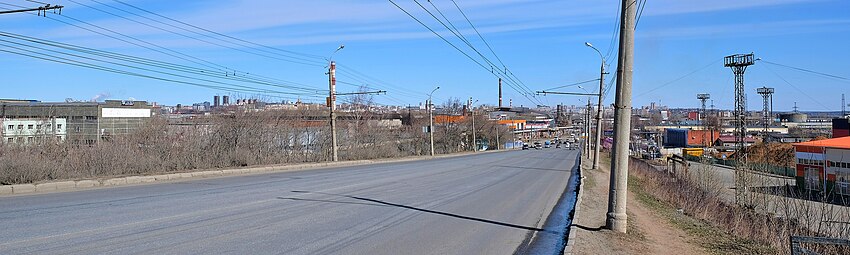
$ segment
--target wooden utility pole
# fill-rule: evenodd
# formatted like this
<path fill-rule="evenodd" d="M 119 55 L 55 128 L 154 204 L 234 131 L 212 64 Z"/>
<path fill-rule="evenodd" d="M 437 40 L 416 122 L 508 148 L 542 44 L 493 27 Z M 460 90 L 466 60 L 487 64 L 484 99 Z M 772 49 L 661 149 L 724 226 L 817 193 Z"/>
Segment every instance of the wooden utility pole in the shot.
<path fill-rule="evenodd" d="M 622 233 L 627 232 L 627 216 L 626 212 L 629 156 L 629 145 L 631 126 L 631 108 L 634 37 L 636 6 L 636 0 L 622 0 L 620 20 L 620 33 L 615 104 L 614 129 L 614 142 L 612 150 L 611 172 L 608 211 L 606 222 L 606 227 L 611 230 Z"/>

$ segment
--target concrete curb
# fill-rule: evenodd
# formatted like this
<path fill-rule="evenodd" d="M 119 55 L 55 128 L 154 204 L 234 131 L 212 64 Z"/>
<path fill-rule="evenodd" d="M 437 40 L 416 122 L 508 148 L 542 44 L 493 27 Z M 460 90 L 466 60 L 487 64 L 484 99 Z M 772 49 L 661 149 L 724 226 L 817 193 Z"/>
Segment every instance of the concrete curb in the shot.
<path fill-rule="evenodd" d="M 190 172 L 176 173 L 142 176 L 132 176 L 71 181 L 48 182 L 35 184 L 0 185 L 0 197 L 15 195 L 41 193 L 74 191 L 106 187 L 111 187 L 183 181 L 194 179 L 261 174 L 341 167 L 366 165 L 388 163 L 405 162 L 425 160 L 466 156 L 488 153 L 506 152 L 511 150 L 497 150 L 499 151 L 471 152 L 449 154 L 434 156 L 415 156 L 400 158 L 395 158 L 371 160 L 360 160 L 333 162 L 307 163 L 288 165 L 278 165 L 256 166 L 245 168 L 214 170 L 201 170 Z"/>
<path fill-rule="evenodd" d="M 576 203 L 573 210 L 574 210 L 572 217 L 572 223 L 569 229 L 569 233 L 566 245 L 563 254 L 569 255 L 572 254 L 572 249 L 575 245 L 576 237 L 578 229 L 577 225 L 575 223 L 579 217 L 579 214 L 582 201 L 582 196 L 584 192 L 584 180 L 583 173 L 584 169 L 581 169 L 581 164 L 579 164 L 579 179 L 578 192 L 576 196 Z"/>

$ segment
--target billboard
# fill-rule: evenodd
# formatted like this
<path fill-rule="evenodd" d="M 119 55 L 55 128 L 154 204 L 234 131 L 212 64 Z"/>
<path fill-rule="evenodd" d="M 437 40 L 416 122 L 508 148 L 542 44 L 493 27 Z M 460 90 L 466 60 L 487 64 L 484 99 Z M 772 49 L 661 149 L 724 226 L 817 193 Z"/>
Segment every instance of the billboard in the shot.
<path fill-rule="evenodd" d="M 139 109 L 117 108 L 102 108 L 102 117 L 105 118 L 146 118 L 151 117 L 151 109 Z"/>

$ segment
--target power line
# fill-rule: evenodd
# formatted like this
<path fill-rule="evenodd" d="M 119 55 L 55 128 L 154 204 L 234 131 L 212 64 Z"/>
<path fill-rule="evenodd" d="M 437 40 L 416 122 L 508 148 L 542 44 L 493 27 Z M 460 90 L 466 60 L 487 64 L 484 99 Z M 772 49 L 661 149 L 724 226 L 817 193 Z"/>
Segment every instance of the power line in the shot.
<path fill-rule="evenodd" d="M 254 49 L 264 53 L 259 53 L 238 48 L 207 40 L 199 37 L 185 34 L 158 26 L 143 22 L 92 6 L 73 0 L 69 1 L 100 12 L 152 28 L 170 33 L 217 46 L 245 53 L 292 63 L 301 64 L 311 66 L 323 67 L 324 63 L 320 61 L 286 55 L 259 49 Z M 244 47 L 247 46 L 243 43 L 236 43 L 228 41 L 202 33 L 181 27 L 144 16 L 95 0 L 89 0 L 91 1 L 128 14 L 129 14 L 154 22 L 197 35 L 219 41 Z M 145 10 L 145 12 L 156 16 L 155 13 Z M 143 10 L 140 7 L 135 9 Z M 167 19 L 174 21 L 174 19 Z M 282 58 L 278 56 L 287 57 Z"/>
<path fill-rule="evenodd" d="M 114 73 L 140 77 L 175 83 L 195 86 L 220 90 L 234 92 L 238 92 L 263 93 L 255 90 L 246 90 L 206 84 L 184 81 L 158 77 L 136 73 L 112 68 L 100 66 L 92 64 L 60 57 L 47 58 L 37 52 L 26 50 L 22 51 L 33 53 L 32 54 L 17 52 L 4 49 L 0 49 L 0 51 L 9 53 L 43 60 L 53 62 L 65 64 Z"/>
<path fill-rule="evenodd" d="M 322 91 L 310 88 L 286 85 L 271 82 L 266 80 L 225 73 L 215 70 L 204 69 L 165 62 L 149 59 L 131 56 L 123 54 L 100 50 L 84 47 L 63 43 L 5 32 L 0 31 L 0 36 L 11 38 L 72 51 L 88 54 L 139 64 L 175 71 L 187 72 L 192 74 L 252 83 L 283 88 L 305 91 L 306 92 L 313 92 Z"/>
<path fill-rule="evenodd" d="M 223 37 L 237 41 L 257 46 L 290 54 L 320 59 L 323 59 L 323 57 L 318 55 L 302 53 L 268 46 L 252 42 L 207 29 L 197 26 L 178 20 L 150 11 L 144 9 L 134 5 L 118 0 L 112 0 L 114 1 L 138 10 L 175 22 L 197 29 L 210 33 Z"/>
<path fill-rule="evenodd" d="M 567 87 L 576 86 L 588 83 L 595 82 L 599 81 L 599 78 L 595 79 L 578 82 L 572 83 L 565 85 L 560 86 L 547 89 L 544 90 L 554 90 L 563 88 Z"/>
<path fill-rule="evenodd" d="M 526 89 L 531 90 L 524 83 L 524 82 L 511 72 L 498 55 L 489 43 L 483 36 L 477 28 L 472 22 L 455 0 L 451 1 L 464 18 L 470 26 L 475 32 L 481 40 L 487 47 L 492 54 L 505 70 L 507 74 L 509 74 L 518 81 L 523 87 L 524 85 Z"/>
<path fill-rule="evenodd" d="M 850 81 L 848 78 L 840 76 L 824 73 L 807 69 L 796 67 L 786 65 L 772 62 L 761 59 L 760 61 L 769 64 L 783 67 L 804 72 L 810 73 L 827 77 L 846 81 Z"/>
<path fill-rule="evenodd" d="M 392 0 L 387 0 L 418 23 L 424 27 L 437 36 L 456 50 L 458 51 L 472 61 L 485 70 L 491 71 L 492 74 L 492 69 L 488 70 L 487 66 L 483 65 L 482 63 L 475 59 L 445 38 L 430 27 L 414 16 L 409 12 L 400 6 Z M 520 92 L 520 89 L 517 89 L 514 85 L 510 83 L 505 83 L 518 92 L 530 101 L 535 102 L 524 93 Z M 493 74 L 498 77 L 494 72 Z"/>
<path fill-rule="evenodd" d="M 821 101 L 815 99 L 809 95 L 803 90 L 800 89 L 796 86 L 795 86 L 776 72 L 769 67 L 770 66 L 765 66 L 766 69 L 772 73 L 778 78 L 808 98 L 819 105 L 825 110 L 829 110 L 829 107 L 825 106 Z"/>
<path fill-rule="evenodd" d="M 687 77 L 703 70 L 723 60 L 722 58 L 721 58 L 706 65 L 700 68 L 688 73 L 673 80 L 669 82 L 667 82 L 661 85 L 647 91 L 636 96 L 637 97 L 639 97 L 650 93 L 654 91 L 662 88 L 679 81 Z"/>
<path fill-rule="evenodd" d="M 452 24 L 451 27 L 445 23 L 424 6 L 417 0 L 414 0 L 415 3 L 433 18 L 436 20 L 444 27 L 457 37 L 469 47 L 476 53 L 486 62 L 491 66 L 491 72 L 495 71 L 495 64 L 486 57 L 465 38 L 460 31 L 456 31 L 456 29 L 451 29 L 455 27 L 450 20 L 446 19 L 449 24 Z M 505 78 L 513 82 L 525 92 L 531 94 L 531 91 L 521 86 L 509 76 L 505 75 Z M 431 3 L 438 12 L 443 13 L 432 3 Z M 501 69 L 497 69 L 501 73 L 502 73 Z"/>
<path fill-rule="evenodd" d="M 638 4 L 639 6 L 638 14 L 636 19 L 635 26 L 635 30 L 636 30 L 642 16 L 643 11 L 645 8 L 645 7 L 647 0 L 642 0 L 642 2 Z"/>

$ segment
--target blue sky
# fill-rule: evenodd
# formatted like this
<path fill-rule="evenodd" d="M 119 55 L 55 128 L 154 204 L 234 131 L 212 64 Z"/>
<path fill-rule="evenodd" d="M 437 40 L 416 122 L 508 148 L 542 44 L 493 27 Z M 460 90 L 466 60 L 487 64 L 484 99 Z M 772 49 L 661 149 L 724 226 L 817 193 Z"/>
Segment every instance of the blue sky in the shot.
<path fill-rule="evenodd" d="M 347 47 L 333 57 L 340 65 L 368 75 L 368 79 L 340 71 L 339 92 L 358 90 L 356 84 L 368 83 L 371 88 L 389 90 L 386 96 L 375 96 L 376 101 L 385 104 L 419 104 L 436 85 L 442 88 L 435 93 L 436 102 L 451 97 L 479 99 L 479 103 L 496 104 L 496 78 L 434 35 L 387 1 L 375 0 L 350 0 L 274 1 L 270 0 L 212 1 L 123 0 L 128 3 L 156 13 L 252 42 L 316 56 L 327 56 L 342 43 Z M 753 52 L 765 60 L 849 78 L 850 2 L 842 0 L 727 0 L 705 1 L 649 0 L 636 31 L 634 97 L 636 106 L 657 102 L 676 107 L 697 107 L 696 93 L 710 93 L 718 108 L 732 108 L 733 73 L 722 65 L 722 57 L 728 54 Z M 583 0 L 573 1 L 540 0 L 456 0 L 461 7 L 513 74 L 533 91 L 598 78 L 599 56 L 583 44 L 590 41 L 604 53 L 608 53 L 618 13 L 618 0 Z M 327 79 L 323 65 L 305 65 L 248 54 L 242 51 L 256 52 L 257 47 L 231 46 L 240 50 L 229 49 L 155 29 L 100 12 L 82 4 L 141 20 L 155 16 L 139 13 L 146 18 L 122 13 L 110 6 L 136 11 L 111 0 L 58 0 L 53 2 L 66 6 L 61 15 L 48 15 L 53 19 L 24 14 L 0 14 L 0 31 L 192 66 L 197 64 L 64 24 L 55 20 L 83 25 L 69 18 L 81 20 L 230 69 L 298 83 L 302 87 L 327 90 Z M 170 104 L 210 101 L 213 94 L 225 95 L 231 92 L 110 73 L 71 66 L 0 52 L 0 75 L 4 76 L 0 97 L 60 101 L 69 98 L 87 100 L 100 95 L 114 99 L 138 99 Z M 839 110 L 841 93 L 850 93 L 850 82 L 806 73 L 759 62 L 748 70 L 746 79 L 749 109 L 759 109 L 761 100 L 755 92 L 756 87 L 767 86 L 776 88 L 774 103 L 777 111 L 790 110 L 795 101 L 802 110 Z M 482 54 L 497 62 L 450 0 L 432 0 Z M 473 56 L 478 57 L 411 0 L 394 1 Z M 549 95 L 535 98 L 545 104 L 580 104 L 581 98 Z M 504 99 L 512 98 L 515 106 L 535 104 L 506 85 Z M 0 8 L 37 5 L 23 0 L 0 1 Z M 309 101 L 322 101 L 321 96 L 286 96 Z M 561 91 L 582 92 L 578 87 L 566 87 Z M 613 55 L 609 57 L 612 72 L 617 60 Z M 284 88 L 262 87 L 278 91 L 293 92 Z M 596 90 L 595 85 L 586 83 L 586 90 Z M 434 12 L 428 1 L 419 1 Z M 613 102 L 612 94 L 605 101 Z"/>

